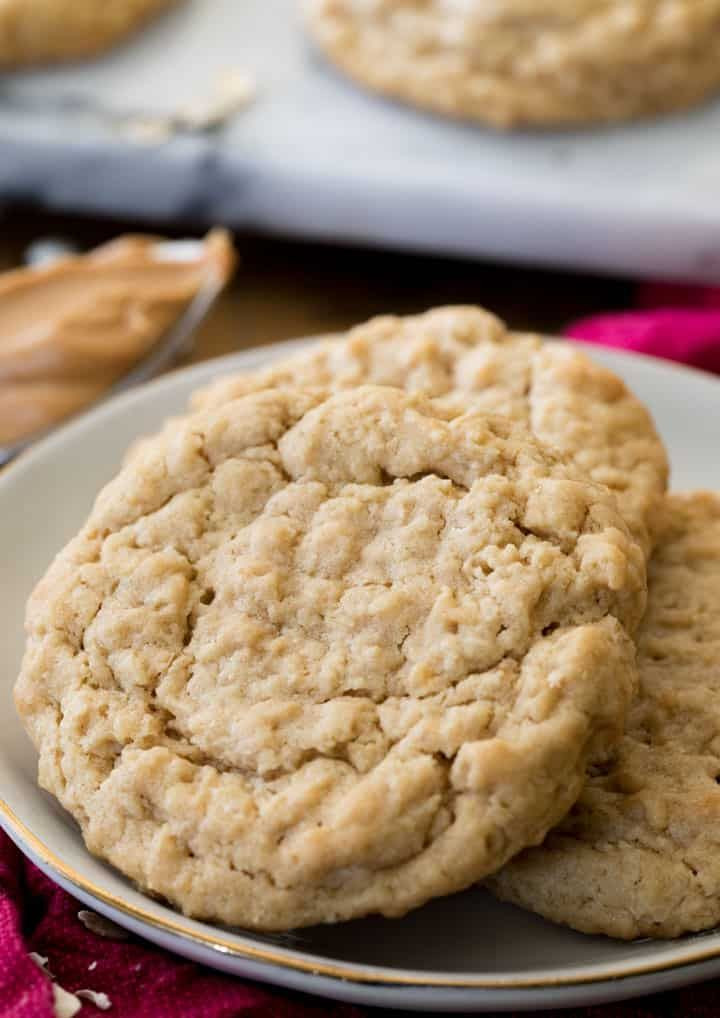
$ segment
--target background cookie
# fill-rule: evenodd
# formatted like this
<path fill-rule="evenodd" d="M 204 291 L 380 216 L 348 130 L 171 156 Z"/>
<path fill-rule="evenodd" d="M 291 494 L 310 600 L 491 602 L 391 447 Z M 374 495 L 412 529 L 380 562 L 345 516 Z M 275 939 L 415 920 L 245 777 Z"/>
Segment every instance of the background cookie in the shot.
<path fill-rule="evenodd" d="M 180 0 L 0 0 L 0 67 L 10 67 L 90 56 L 103 51 L 139 27 L 153 15 L 180 2 Z"/>
<path fill-rule="evenodd" d="M 383 316 L 350 330 L 344 342 L 325 342 L 261 372 L 225 377 L 194 394 L 193 408 L 217 406 L 224 401 L 268 386 L 303 384 L 339 389 L 369 382 L 396 386 L 434 396 L 459 396 L 463 405 L 471 398 L 474 409 L 505 415 L 528 426 L 537 438 L 554 446 L 593 480 L 608 486 L 616 495 L 623 516 L 646 551 L 652 543 L 647 531 L 654 521 L 667 480 L 668 467 L 664 448 L 646 408 L 615 375 L 594 363 L 573 345 L 546 344 L 536 335 L 509 332 L 497 317 L 477 307 L 447 307 L 408 317 Z"/>
<path fill-rule="evenodd" d="M 671 937 L 719 924 L 720 915 L 720 496 L 701 494 L 667 497 L 666 528 L 650 566 L 648 609 L 637 636 L 640 694 L 631 711 L 627 732 L 611 765 L 597 769 L 568 819 L 537 849 L 523 854 L 494 878 L 490 885 L 500 896 L 583 931 L 619 937 Z"/>
<path fill-rule="evenodd" d="M 477 119 L 501 127 L 525 124 L 564 124 L 615 120 L 685 108 L 698 102 L 720 87 L 720 0 L 517 0 L 461 2 L 457 0 L 305 0 L 304 7 L 311 36 L 332 62 L 364 86 L 449 116 Z"/>
<path fill-rule="evenodd" d="M 89 848 L 191 914 L 259 928 L 284 928 L 378 912 L 396 916 L 438 894 L 463 888 L 496 868 L 523 846 L 538 842 L 578 796 L 588 760 L 604 756 L 621 731 L 634 677 L 634 650 L 622 624 L 634 628 L 645 606 L 644 563 L 607 490 L 584 481 L 512 423 L 475 414 L 458 416 L 397 390 L 369 387 L 341 393 L 326 401 L 311 391 L 269 390 L 187 418 L 148 443 L 99 497 L 86 526 L 56 560 L 28 603 L 28 647 L 16 691 L 17 705 L 40 753 L 39 779 L 79 821 Z"/>

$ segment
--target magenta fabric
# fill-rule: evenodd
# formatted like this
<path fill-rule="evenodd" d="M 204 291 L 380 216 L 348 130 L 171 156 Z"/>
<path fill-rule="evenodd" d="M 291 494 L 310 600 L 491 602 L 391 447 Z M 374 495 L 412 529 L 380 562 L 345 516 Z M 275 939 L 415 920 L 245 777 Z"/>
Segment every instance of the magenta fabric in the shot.
<path fill-rule="evenodd" d="M 111 940 L 88 931 L 78 918 L 79 904 L 24 858 L 8 837 L 0 830 L 0 1018 L 54 1018 L 50 980 L 29 957 L 29 950 L 49 958 L 48 967 L 63 988 L 72 992 L 86 988 L 108 994 L 112 1008 L 102 1012 L 86 1000 L 77 1018 L 165 1018 L 361 1018 L 368 1013 L 355 1007 L 280 990 L 226 976 L 177 957 L 133 937 L 125 941 Z"/>
<path fill-rule="evenodd" d="M 638 294 L 639 310 L 598 315 L 573 323 L 567 330 L 567 335 L 585 342 L 630 350 L 675 361 L 720 374 L 720 288 L 708 288 L 669 284 L 649 284 L 640 288 Z"/>

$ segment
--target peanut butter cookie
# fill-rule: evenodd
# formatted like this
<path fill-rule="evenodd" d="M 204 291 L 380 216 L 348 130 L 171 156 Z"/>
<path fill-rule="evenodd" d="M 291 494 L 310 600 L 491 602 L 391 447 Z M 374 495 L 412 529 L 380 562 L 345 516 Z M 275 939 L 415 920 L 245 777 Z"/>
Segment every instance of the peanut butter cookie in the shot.
<path fill-rule="evenodd" d="M 177 4 L 180 0 L 0 0 L 0 69 L 89 57 L 104 51 L 143 25 L 148 19 L 166 9 Z"/>
<path fill-rule="evenodd" d="M 667 497 L 664 533 L 650 565 L 648 609 L 637 636 L 640 694 L 631 711 L 628 729 L 611 764 L 598 768 L 569 817 L 539 848 L 523 854 L 493 879 L 492 888 L 502 897 L 587 933 L 603 933 L 618 938 L 671 937 L 720 924 L 720 709 L 717 698 L 720 693 L 720 496 L 701 493 Z"/>
<path fill-rule="evenodd" d="M 39 779 L 78 820 L 89 849 L 192 915 L 262 929 L 280 929 L 380 912 L 391 917 L 485 877 L 558 822 L 580 793 L 588 762 L 604 759 L 621 732 L 634 683 L 634 651 L 629 635 L 645 609 L 645 563 L 606 489 L 584 480 L 522 429 L 504 419 L 447 409 L 394 388 L 363 387 L 326 398 L 320 391 L 271 389 L 189 416 L 144 445 L 100 496 L 82 532 L 62 551 L 28 602 L 28 645 L 16 692 L 17 706 L 40 754 Z"/>
<path fill-rule="evenodd" d="M 501 128 L 519 125 L 566 125 L 618 120 L 692 107 L 720 88 L 720 0 L 467 0 L 305 0 L 306 19 L 312 38 L 333 63 L 365 87 L 449 116 L 476 119 Z"/>

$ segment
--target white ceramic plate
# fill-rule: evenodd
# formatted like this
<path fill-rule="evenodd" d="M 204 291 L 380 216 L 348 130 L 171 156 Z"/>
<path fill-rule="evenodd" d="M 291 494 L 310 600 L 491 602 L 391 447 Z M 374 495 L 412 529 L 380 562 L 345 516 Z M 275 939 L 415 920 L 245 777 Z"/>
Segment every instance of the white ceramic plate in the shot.
<path fill-rule="evenodd" d="M 717 280 L 720 269 L 720 101 L 682 115 L 582 131 L 497 133 L 476 125 L 446 121 L 364 93 L 328 68 L 306 43 L 294 0 L 192 0 L 98 61 L 0 76 L 0 198 L 20 196 L 51 206 L 161 220 L 223 223 L 295 234 L 441 252 L 598 268 L 615 273 Z M 120 128 L 128 113 L 167 111 L 208 95 L 217 74 L 231 66 L 250 71 L 258 79 L 258 99 L 221 133 L 179 136 L 163 144 L 136 144 Z"/>
<path fill-rule="evenodd" d="M 684 984 L 720 974 L 720 931 L 664 943 L 624 943 L 576 934 L 496 901 L 478 889 L 432 903 L 401 920 L 371 919 L 302 931 L 286 938 L 245 934 L 190 920 L 139 892 L 122 876 L 87 853 L 74 822 L 35 784 L 36 756 L 16 719 L 11 694 L 23 647 L 22 621 L 24 600 L 56 551 L 79 528 L 99 487 L 113 475 L 128 444 L 183 408 L 191 390 L 223 371 L 255 367 L 288 352 L 288 343 L 203 364 L 174 374 L 110 401 L 38 444 L 0 476 L 0 793 L 0 822 L 21 847 L 41 868 L 84 902 L 151 941 L 225 971 L 345 1000 L 412 1009 L 463 1010 L 530 1010 L 618 999 Z M 647 358 L 599 350 L 592 354 L 623 377 L 651 407 L 671 453 L 675 488 L 720 487 L 720 379 Z"/>

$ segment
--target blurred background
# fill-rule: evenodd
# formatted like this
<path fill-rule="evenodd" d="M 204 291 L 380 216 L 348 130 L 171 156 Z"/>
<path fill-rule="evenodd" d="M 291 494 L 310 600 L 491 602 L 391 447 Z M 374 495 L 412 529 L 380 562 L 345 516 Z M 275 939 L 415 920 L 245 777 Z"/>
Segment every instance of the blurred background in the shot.
<path fill-rule="evenodd" d="M 515 327 L 557 333 L 578 316 L 632 306 L 637 279 L 668 279 L 713 284 L 720 276 L 720 105 L 713 101 L 679 114 L 558 130 L 542 127 L 507 131 L 424 112 L 372 93 L 345 79 L 311 41 L 294 0 L 146 0 L 148 20 L 109 24 L 99 11 L 122 11 L 122 4 L 45 3 L 11 0 L 0 22 L 0 268 L 17 268 L 52 239 L 51 250 L 81 253 L 127 232 L 150 232 L 171 238 L 200 235 L 216 224 L 231 230 L 239 255 L 239 269 L 194 336 L 194 360 L 296 336 L 336 331 L 378 313 L 415 311 L 446 302 L 484 303 Z M 0 295 L 0 329 L 10 320 Z"/>

